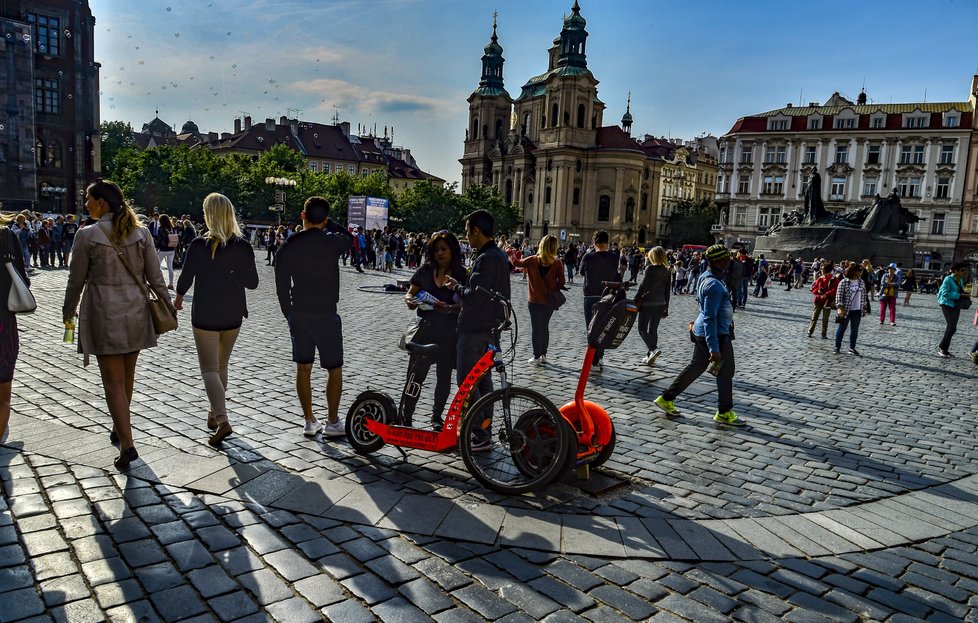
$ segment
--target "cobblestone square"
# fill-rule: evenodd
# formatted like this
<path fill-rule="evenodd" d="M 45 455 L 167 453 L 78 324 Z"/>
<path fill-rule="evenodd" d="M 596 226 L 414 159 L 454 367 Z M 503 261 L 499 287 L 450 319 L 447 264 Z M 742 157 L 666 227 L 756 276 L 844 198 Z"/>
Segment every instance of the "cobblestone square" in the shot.
<path fill-rule="evenodd" d="M 207 408 L 186 309 L 180 329 L 140 355 L 132 410 L 139 459 L 128 474 L 117 474 L 97 367 L 83 368 L 73 346 L 61 342 L 60 312 L 67 271 L 40 272 L 33 277 L 38 313 L 20 317 L 21 351 L 14 383 L 10 432 L 0 450 L 0 621 L 39 620 L 309 620 L 776 621 L 973 621 L 978 612 L 978 454 L 974 442 L 976 367 L 964 356 L 978 332 L 963 318 L 946 361 L 935 353 L 944 324 L 933 296 L 914 296 L 912 307 L 899 307 L 896 327 L 865 318 L 858 341 L 862 357 L 834 354 L 832 341 L 805 337 L 811 297 L 806 291 L 772 289 L 771 299 L 749 299 L 746 311 L 736 313 L 734 408 L 751 426 L 737 431 L 714 427 L 715 390 L 706 374 L 677 400 L 681 418 L 661 418 L 650 403 L 682 368 L 692 352 L 685 326 L 696 316 L 692 296 L 675 296 L 660 330 L 661 355 L 653 369 L 639 363 L 646 351 L 635 329 L 621 349 L 607 352 L 604 373 L 592 375 L 586 395 L 610 412 L 619 437 L 615 454 L 586 484 L 569 477 L 532 496 L 505 497 L 478 486 L 457 453 L 435 454 L 386 447 L 369 458 L 355 454 L 344 439 L 303 438 L 287 325 L 278 310 L 271 268 L 260 265 L 261 285 L 248 295 L 249 310 L 231 361 L 228 397 L 233 434 L 219 451 L 207 446 Z M 357 394 L 369 388 L 398 396 L 408 361 L 396 342 L 411 316 L 399 296 L 359 290 L 409 276 L 408 270 L 361 275 L 341 267 L 345 363 L 341 418 Z M 584 348 L 581 284 L 575 283 L 551 324 L 550 365 L 530 368 L 526 286 L 514 275 L 513 290 L 519 333 L 512 383 L 537 389 L 559 406 L 572 399 Z M 313 372 L 317 415 L 325 419 L 324 371 Z M 414 421 L 426 422 L 432 388 L 425 389 Z"/>

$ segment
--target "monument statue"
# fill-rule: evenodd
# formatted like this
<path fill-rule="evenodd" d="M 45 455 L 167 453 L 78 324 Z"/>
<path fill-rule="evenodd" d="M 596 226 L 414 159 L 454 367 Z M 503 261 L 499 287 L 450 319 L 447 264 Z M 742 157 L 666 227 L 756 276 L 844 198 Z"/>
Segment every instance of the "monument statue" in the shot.
<path fill-rule="evenodd" d="M 806 186 L 804 198 L 804 224 L 814 224 L 828 219 L 831 215 L 825 208 L 821 196 L 821 178 L 816 167 L 812 167 L 808 178 L 806 181 Z"/>

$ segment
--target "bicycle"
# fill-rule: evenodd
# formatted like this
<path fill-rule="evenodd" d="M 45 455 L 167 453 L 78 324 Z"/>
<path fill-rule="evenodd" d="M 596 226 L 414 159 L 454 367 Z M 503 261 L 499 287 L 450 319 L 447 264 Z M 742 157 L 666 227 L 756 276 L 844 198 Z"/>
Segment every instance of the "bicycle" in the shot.
<path fill-rule="evenodd" d="M 404 454 L 403 447 L 443 453 L 459 446 L 465 467 L 481 484 L 499 493 L 516 495 L 538 490 L 556 479 L 565 468 L 571 433 L 560 412 L 550 400 L 534 390 L 510 385 L 507 375 L 505 359 L 500 343 L 501 333 L 510 329 L 510 318 L 514 317 L 511 302 L 500 294 L 481 287 L 476 288 L 507 308 L 504 319 L 491 333 L 492 339 L 486 351 L 467 374 L 453 397 L 441 431 L 426 430 L 407 425 L 403 410 L 405 396 L 416 396 L 421 388 L 409 371 L 397 407 L 387 394 L 373 390 L 360 393 L 348 412 L 346 422 L 347 437 L 355 451 L 364 454 L 376 452 L 387 443 L 395 446 Z M 499 375 L 500 386 L 469 405 L 471 394 L 485 375 L 494 371 Z M 438 345 L 408 343 L 405 348 L 416 358 L 432 358 L 438 353 Z M 473 438 L 478 430 L 489 434 L 491 445 L 487 452 L 472 448 Z M 515 361 L 516 333 L 514 329 L 509 352 Z"/>

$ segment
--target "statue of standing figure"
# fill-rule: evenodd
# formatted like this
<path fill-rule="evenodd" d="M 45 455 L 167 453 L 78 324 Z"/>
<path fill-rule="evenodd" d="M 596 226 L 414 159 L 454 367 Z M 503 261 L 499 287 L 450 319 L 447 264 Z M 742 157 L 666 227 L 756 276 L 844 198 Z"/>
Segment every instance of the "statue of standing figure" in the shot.
<path fill-rule="evenodd" d="M 804 224 L 813 224 L 827 220 L 830 216 L 829 212 L 825 209 L 821 196 L 821 178 L 816 167 L 812 167 L 808 178 L 806 182 L 806 186 L 804 198 Z"/>

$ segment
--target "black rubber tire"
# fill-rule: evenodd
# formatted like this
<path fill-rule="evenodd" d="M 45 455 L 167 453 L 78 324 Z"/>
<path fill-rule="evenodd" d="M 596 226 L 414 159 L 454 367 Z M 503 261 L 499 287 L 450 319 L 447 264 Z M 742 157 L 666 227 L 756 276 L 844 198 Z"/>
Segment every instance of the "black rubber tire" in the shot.
<path fill-rule="evenodd" d="M 592 461 L 591 466 L 596 468 L 604 464 L 613 454 L 616 444 L 616 433 L 613 422 L 612 423 L 611 434 L 607 443 L 598 454 L 594 461 Z"/>
<path fill-rule="evenodd" d="M 372 391 L 366 391 L 359 395 L 349 409 L 346 420 L 346 436 L 354 450 L 361 454 L 368 454 L 378 451 L 385 443 L 382 438 L 369 431 L 365 426 L 364 419 L 369 418 L 387 424 L 391 423 L 394 419 L 396 414 L 396 407 L 392 399 L 384 393 Z"/>
<path fill-rule="evenodd" d="M 483 485 L 497 492 L 508 495 L 517 495 L 537 490 L 547 485 L 560 475 L 566 461 L 569 431 L 562 423 L 563 418 L 555 406 L 543 395 L 525 388 L 509 388 L 510 408 L 517 410 L 511 414 L 514 438 L 507 440 L 503 420 L 503 390 L 499 389 L 481 397 L 466 413 L 459 430 L 459 444 L 463 460 L 470 473 Z M 487 409 L 492 416 L 490 433 L 493 446 L 489 452 L 475 452 L 471 448 L 472 432 L 484 429 L 485 420 L 479 417 Z"/>

